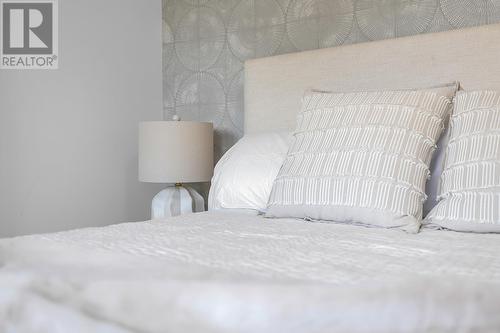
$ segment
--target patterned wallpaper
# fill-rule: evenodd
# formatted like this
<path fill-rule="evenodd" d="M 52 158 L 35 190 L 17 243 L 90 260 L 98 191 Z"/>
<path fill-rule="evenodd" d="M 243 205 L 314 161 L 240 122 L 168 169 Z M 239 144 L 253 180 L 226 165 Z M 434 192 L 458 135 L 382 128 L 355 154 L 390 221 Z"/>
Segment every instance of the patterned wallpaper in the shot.
<path fill-rule="evenodd" d="M 164 119 L 170 119 L 175 113 L 185 120 L 212 121 L 216 130 L 215 141 L 217 159 L 243 135 L 243 63 L 246 59 L 361 42 L 465 27 L 500 22 L 500 0 L 163 0 L 163 35 Z"/>

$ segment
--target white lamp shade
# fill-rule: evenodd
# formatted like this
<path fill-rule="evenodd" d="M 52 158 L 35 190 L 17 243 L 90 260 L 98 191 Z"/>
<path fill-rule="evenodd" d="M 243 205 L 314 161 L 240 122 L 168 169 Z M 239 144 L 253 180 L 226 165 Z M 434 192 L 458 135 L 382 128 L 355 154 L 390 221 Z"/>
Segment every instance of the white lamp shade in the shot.
<path fill-rule="evenodd" d="M 149 122 L 140 122 L 139 127 L 139 180 L 143 182 L 162 183 L 184 183 L 209 181 L 213 173 L 213 127 L 212 123 L 179 121 L 153 121 Z"/>

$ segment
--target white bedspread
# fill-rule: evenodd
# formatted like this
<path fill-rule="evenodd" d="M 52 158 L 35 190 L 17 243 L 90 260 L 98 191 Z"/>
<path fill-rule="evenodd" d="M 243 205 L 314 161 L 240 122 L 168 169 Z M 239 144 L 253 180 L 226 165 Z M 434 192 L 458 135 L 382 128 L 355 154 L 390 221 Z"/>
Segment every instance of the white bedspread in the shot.
<path fill-rule="evenodd" d="M 288 220 L 271 220 L 260 217 L 221 213 L 201 213 L 166 220 L 133 223 L 0 240 L 0 332 L 311 332 L 500 332 L 500 234 L 471 234 L 429 230 L 413 235 L 394 230 Z"/>

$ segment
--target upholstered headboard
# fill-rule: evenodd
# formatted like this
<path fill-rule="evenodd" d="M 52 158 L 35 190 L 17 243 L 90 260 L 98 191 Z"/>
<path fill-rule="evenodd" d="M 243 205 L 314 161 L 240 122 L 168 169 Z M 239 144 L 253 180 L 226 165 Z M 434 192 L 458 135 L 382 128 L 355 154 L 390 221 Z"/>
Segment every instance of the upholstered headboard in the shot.
<path fill-rule="evenodd" d="M 459 81 L 466 90 L 485 89 L 500 90 L 500 23 L 473 28 L 419 35 L 409 37 L 323 49 L 250 60 L 245 63 L 245 133 L 295 128 L 295 116 L 300 109 L 300 99 L 308 88 L 338 91 L 351 91 L 383 89 L 423 88 L 453 81 Z"/>

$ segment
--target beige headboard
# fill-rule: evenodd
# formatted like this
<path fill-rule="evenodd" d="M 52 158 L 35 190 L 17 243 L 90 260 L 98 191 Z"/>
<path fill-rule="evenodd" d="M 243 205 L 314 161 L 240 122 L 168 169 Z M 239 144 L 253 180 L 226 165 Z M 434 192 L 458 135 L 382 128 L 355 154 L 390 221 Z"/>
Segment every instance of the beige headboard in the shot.
<path fill-rule="evenodd" d="M 421 88 L 454 81 L 459 81 L 465 90 L 490 89 L 500 90 L 500 24 L 481 26 L 481 27 L 420 35 L 409 37 L 323 49 L 250 60 L 245 63 L 245 133 L 295 128 L 295 116 L 300 109 L 300 100 L 306 89 L 326 89 L 336 91 L 357 91 L 361 90 Z"/>

